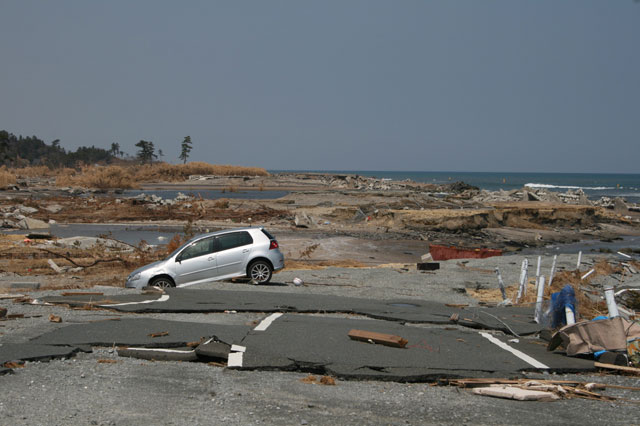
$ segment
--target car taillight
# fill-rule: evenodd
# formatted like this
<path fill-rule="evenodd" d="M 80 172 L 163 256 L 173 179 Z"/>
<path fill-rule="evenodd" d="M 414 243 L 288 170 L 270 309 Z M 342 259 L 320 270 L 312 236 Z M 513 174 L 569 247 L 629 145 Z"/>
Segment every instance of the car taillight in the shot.
<path fill-rule="evenodd" d="M 276 240 L 270 240 L 270 243 L 269 250 L 273 249 L 277 249 L 279 248 L 278 244 Z"/>

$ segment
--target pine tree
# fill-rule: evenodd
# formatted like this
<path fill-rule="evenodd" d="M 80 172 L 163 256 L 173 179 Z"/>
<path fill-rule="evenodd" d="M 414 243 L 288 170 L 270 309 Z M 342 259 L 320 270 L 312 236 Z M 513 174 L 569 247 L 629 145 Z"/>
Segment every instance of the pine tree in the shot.
<path fill-rule="evenodd" d="M 183 141 L 181 145 L 181 153 L 179 157 L 179 159 L 183 160 L 183 164 L 186 164 L 189 154 L 192 149 L 192 144 L 190 136 L 186 136 Z"/>
<path fill-rule="evenodd" d="M 152 163 L 154 157 L 157 158 L 157 155 L 155 154 L 155 150 L 153 142 L 149 141 L 141 140 L 135 145 L 140 148 L 137 155 L 143 165 L 147 162 Z"/>

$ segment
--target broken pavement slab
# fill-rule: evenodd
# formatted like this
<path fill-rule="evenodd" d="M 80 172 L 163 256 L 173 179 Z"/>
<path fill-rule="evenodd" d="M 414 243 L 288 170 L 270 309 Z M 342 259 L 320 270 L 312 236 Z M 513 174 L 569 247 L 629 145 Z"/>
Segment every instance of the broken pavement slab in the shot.
<path fill-rule="evenodd" d="M 119 356 L 158 361 L 176 361 L 189 362 L 198 360 L 198 356 L 193 348 L 172 348 L 168 349 L 164 348 L 152 348 L 130 347 L 120 347 L 116 350 Z"/>
<path fill-rule="evenodd" d="M 385 321 L 284 315 L 272 323 L 266 330 L 250 332 L 242 343 L 246 348 L 240 369 L 293 370 L 347 378 L 422 382 L 444 377 L 466 377 L 500 375 L 516 375 L 525 371 L 574 372 L 594 371 L 593 361 L 571 358 L 558 354 L 548 353 L 544 345 L 522 344 L 516 347 L 503 336 L 493 336 L 512 350 L 506 350 L 475 331 L 465 330 L 408 326 Z M 401 349 L 379 345 L 363 344 L 348 337 L 348 332 L 353 328 L 401 336 L 408 340 L 406 348 Z"/>
<path fill-rule="evenodd" d="M 56 358 L 66 358 L 70 357 L 82 349 L 78 348 L 79 347 L 29 343 L 4 343 L 0 345 L 0 367 L 2 367 L 5 363 L 18 360 L 25 361 L 45 361 Z"/>
<path fill-rule="evenodd" d="M 123 319 L 116 321 L 101 321 L 92 323 L 68 325 L 44 334 L 31 340 L 32 343 L 56 345 L 85 345 L 109 347 L 114 345 L 119 346 L 131 346 L 169 348 L 186 346 L 191 342 L 198 341 L 203 337 L 210 337 L 215 336 L 218 340 L 230 343 L 240 342 L 249 330 L 250 326 L 212 324 L 140 318 L 142 319 Z M 159 332 L 167 332 L 167 334 L 159 337 L 149 336 Z"/>
<path fill-rule="evenodd" d="M 220 290 L 196 290 L 179 288 L 166 290 L 165 294 L 138 294 L 111 296 L 102 302 L 85 296 L 67 297 L 52 296 L 43 299 L 50 303 L 61 303 L 80 306 L 85 305 L 90 300 L 103 307 L 123 312 L 148 313 L 164 313 L 223 312 L 227 311 L 248 312 L 346 313 L 362 315 L 375 319 L 403 322 L 441 324 L 451 324 L 451 316 L 458 313 L 458 324 L 473 328 L 480 328 L 498 330 L 519 335 L 529 335 L 539 331 L 543 328 L 533 321 L 533 309 L 524 307 L 506 307 L 486 308 L 474 307 L 456 308 L 428 300 L 410 299 L 375 300 L 349 297 L 275 292 L 256 292 Z"/>
<path fill-rule="evenodd" d="M 60 350 L 75 350 L 74 346 L 83 345 L 111 347 L 118 346 L 119 355 L 147 359 L 181 361 L 220 359 L 228 359 L 229 367 L 253 370 L 277 370 L 319 373 L 350 379 L 366 379 L 423 382 L 443 378 L 502 376 L 519 375 L 526 371 L 573 372 L 595 371 L 593 362 L 548 352 L 544 345 L 535 344 L 533 339 L 517 344 L 500 334 L 487 337 L 488 333 L 450 327 L 407 326 L 394 322 L 366 319 L 352 319 L 286 314 L 274 314 L 267 317 L 256 327 L 147 319 L 128 319 L 68 325 L 42 335 L 22 346 L 35 345 L 47 349 L 43 356 L 50 356 Z M 403 349 L 351 340 L 348 333 L 352 329 L 401 336 L 408 341 Z M 160 337 L 150 337 L 160 332 Z"/>

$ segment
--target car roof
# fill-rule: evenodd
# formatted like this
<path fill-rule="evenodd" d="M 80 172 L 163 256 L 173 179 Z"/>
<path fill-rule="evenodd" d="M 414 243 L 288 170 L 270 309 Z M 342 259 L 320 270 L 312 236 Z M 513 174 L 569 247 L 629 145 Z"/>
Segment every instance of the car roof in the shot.
<path fill-rule="evenodd" d="M 208 237 L 220 235 L 233 232 L 257 230 L 261 231 L 264 227 L 244 227 L 238 228 L 228 229 L 210 232 L 196 235 L 188 240 L 193 241 Z"/>

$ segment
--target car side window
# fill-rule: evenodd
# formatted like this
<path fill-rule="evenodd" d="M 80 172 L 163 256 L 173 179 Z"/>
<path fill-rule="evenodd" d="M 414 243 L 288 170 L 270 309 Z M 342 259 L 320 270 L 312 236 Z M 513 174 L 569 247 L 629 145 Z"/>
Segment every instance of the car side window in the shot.
<path fill-rule="evenodd" d="M 181 261 L 212 253 L 213 251 L 215 241 L 213 237 L 209 237 L 195 242 L 190 245 L 178 256 L 177 260 Z"/>
<path fill-rule="evenodd" d="M 235 232 L 222 235 L 218 236 L 218 244 L 217 251 L 226 250 L 246 245 L 253 243 L 253 239 L 249 233 L 245 231 L 240 232 Z"/>

